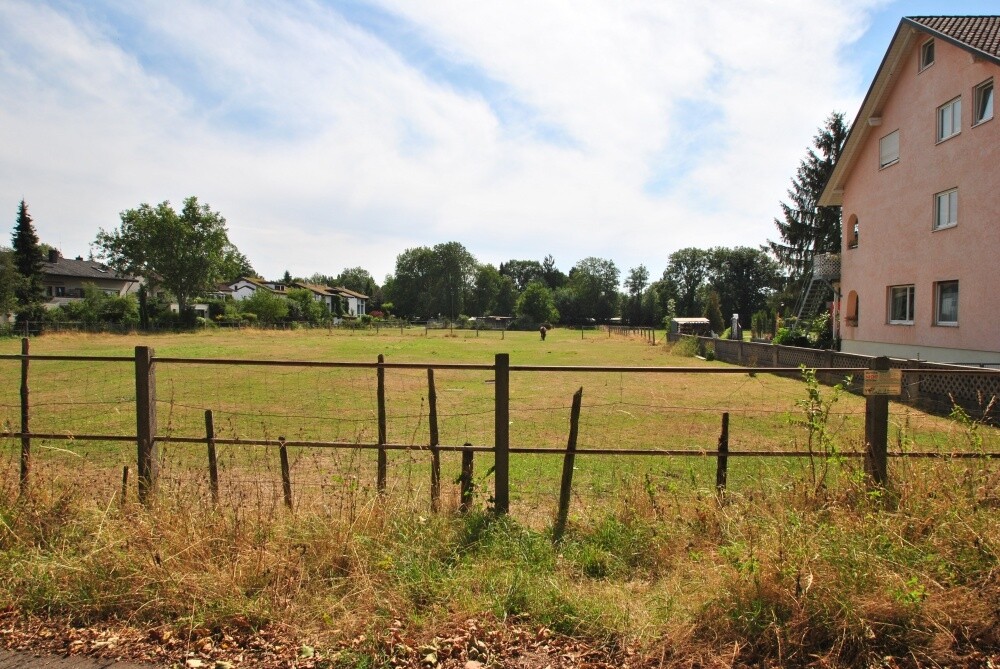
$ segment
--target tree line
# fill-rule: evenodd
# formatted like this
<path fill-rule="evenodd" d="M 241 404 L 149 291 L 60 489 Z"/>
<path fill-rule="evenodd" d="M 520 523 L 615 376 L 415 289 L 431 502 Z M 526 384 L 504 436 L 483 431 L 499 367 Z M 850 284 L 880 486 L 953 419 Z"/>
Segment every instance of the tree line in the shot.
<path fill-rule="evenodd" d="M 735 313 L 744 329 L 791 311 L 801 279 L 807 275 L 814 254 L 840 250 L 840 209 L 815 206 L 849 133 L 841 114 L 833 113 L 819 131 L 792 181 L 788 203 L 781 203 L 782 218 L 774 220 L 780 239 L 761 247 L 682 248 L 670 254 L 660 277 L 654 280 L 644 264 L 629 269 L 624 275 L 612 259 L 587 256 L 564 273 L 550 254 L 541 259 L 511 259 L 496 266 L 481 262 L 458 241 L 407 249 L 397 256 L 394 270 L 380 286 L 363 267 L 347 267 L 336 277 L 319 273 L 298 280 L 286 271 L 282 281 L 342 287 L 369 296 L 369 313 L 419 320 L 493 316 L 514 317 L 517 325 L 534 327 L 542 323 L 580 326 L 619 319 L 631 325 L 659 327 L 675 316 L 707 316 L 718 333 Z M 192 300 L 213 292 L 218 282 L 256 275 L 249 261 L 229 240 L 224 216 L 189 196 L 178 213 L 166 202 L 122 211 L 118 227 L 97 232 L 93 255 L 119 275 L 144 278 L 136 299 L 112 304 L 92 292 L 84 317 L 135 320 L 145 328 L 154 316 L 164 317 L 163 299 L 175 299 L 183 319 Z M 24 200 L 20 201 L 10 251 L 0 250 L 0 313 L 15 312 L 18 320 L 36 321 L 46 317 L 41 273 L 45 246 L 39 241 Z M 244 318 L 247 313 L 266 321 L 295 320 L 321 321 L 338 315 L 337 310 L 323 312 L 306 289 L 278 302 L 263 293 L 245 305 L 214 305 L 215 318 Z M 81 316 L 67 306 L 68 316 Z"/>

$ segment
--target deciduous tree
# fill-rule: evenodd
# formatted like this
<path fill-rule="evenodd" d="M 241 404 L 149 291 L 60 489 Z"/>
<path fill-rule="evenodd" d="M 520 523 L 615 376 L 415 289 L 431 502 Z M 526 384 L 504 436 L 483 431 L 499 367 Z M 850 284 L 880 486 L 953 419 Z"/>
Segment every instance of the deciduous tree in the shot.
<path fill-rule="evenodd" d="M 529 320 L 533 323 L 549 323 L 558 321 L 559 314 L 555 307 L 552 294 L 548 287 L 540 280 L 530 282 L 517 300 L 515 312 L 518 317 Z"/>
<path fill-rule="evenodd" d="M 708 267 L 709 253 L 701 249 L 690 247 L 676 251 L 669 256 L 667 267 L 663 274 L 662 281 L 670 285 L 663 287 L 663 293 L 676 300 L 677 315 L 683 317 L 690 317 L 700 314 L 704 308 L 698 298 L 699 292 L 708 277 Z"/>
<path fill-rule="evenodd" d="M 186 310 L 190 298 L 210 289 L 214 283 L 224 278 L 224 273 L 245 260 L 229 239 L 224 217 L 192 196 L 186 199 L 179 215 L 166 200 L 155 207 L 145 204 L 122 212 L 120 227 L 111 231 L 99 230 L 95 243 L 99 257 L 118 273 L 142 276 L 150 285 L 161 285 L 174 295 L 183 314 Z"/>

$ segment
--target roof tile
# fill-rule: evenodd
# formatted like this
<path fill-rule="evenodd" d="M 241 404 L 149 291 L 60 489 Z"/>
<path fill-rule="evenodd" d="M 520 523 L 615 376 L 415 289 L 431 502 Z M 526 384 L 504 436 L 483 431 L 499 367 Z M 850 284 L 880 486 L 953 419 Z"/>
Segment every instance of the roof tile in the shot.
<path fill-rule="evenodd" d="M 907 18 L 920 26 L 961 43 L 974 50 L 996 57 L 1000 57 L 1000 16 L 916 16 Z"/>

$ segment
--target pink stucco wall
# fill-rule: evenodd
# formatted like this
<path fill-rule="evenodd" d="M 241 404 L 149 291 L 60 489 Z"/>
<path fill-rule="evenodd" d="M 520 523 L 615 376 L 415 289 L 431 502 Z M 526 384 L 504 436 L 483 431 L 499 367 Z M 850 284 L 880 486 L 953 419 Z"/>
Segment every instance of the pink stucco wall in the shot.
<path fill-rule="evenodd" d="M 855 290 L 860 303 L 858 325 L 841 328 L 844 351 L 891 353 L 894 345 L 905 358 L 926 349 L 924 359 L 962 358 L 961 354 L 933 349 L 1000 353 L 1000 119 L 995 102 L 993 119 L 972 127 L 975 87 L 991 77 L 1000 84 L 1000 67 L 938 39 L 934 64 L 918 72 L 918 52 L 925 39 L 922 35 L 903 59 L 881 113 L 882 123 L 871 130 L 845 183 L 843 199 L 844 240 L 841 281 L 844 315 L 849 317 L 847 298 Z M 935 282 L 959 280 L 959 314 L 957 327 L 934 326 Z M 914 325 L 889 325 L 888 287 L 907 284 L 915 285 Z M 938 143 L 936 139 L 937 108 L 959 95 L 962 102 L 960 134 Z M 958 187 L 958 226 L 933 231 L 935 194 Z M 879 169 L 879 139 L 899 128 L 899 162 Z M 849 248 L 851 215 L 858 217 L 860 231 L 858 248 Z"/>

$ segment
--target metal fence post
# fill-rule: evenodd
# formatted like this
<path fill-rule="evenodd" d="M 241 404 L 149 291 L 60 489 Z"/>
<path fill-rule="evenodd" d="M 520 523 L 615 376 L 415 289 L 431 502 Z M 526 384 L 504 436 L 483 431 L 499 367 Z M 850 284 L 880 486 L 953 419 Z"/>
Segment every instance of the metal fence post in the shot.
<path fill-rule="evenodd" d="M 501 353 L 495 355 L 495 444 L 494 448 L 495 462 L 495 492 L 494 497 L 496 514 L 507 514 L 509 510 L 509 369 L 509 354 Z"/>

